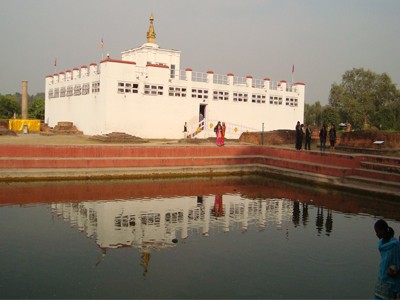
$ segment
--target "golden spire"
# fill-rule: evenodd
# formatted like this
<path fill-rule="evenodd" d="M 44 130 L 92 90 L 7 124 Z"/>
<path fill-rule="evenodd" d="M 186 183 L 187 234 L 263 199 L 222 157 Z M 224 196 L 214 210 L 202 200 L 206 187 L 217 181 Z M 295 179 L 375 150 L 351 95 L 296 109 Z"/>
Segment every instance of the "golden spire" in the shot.
<path fill-rule="evenodd" d="M 149 29 L 147 33 L 147 42 L 150 43 L 156 43 L 156 34 L 154 30 L 153 24 L 154 18 L 153 14 L 151 14 L 150 19 L 150 24 Z"/>

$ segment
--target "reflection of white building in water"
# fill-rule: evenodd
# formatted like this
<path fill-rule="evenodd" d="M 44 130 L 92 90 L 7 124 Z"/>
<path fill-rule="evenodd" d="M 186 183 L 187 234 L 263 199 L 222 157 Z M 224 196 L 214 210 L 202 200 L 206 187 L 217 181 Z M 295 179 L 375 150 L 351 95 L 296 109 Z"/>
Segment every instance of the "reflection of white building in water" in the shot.
<path fill-rule="evenodd" d="M 293 214 L 293 201 L 281 199 L 267 199 L 253 200 L 242 198 L 238 195 L 226 195 L 222 196 L 186 197 L 160 199 L 131 200 L 108 202 L 101 202 L 61 203 L 52 205 L 53 213 L 70 222 L 72 226 L 76 226 L 81 232 L 85 232 L 88 237 L 95 237 L 99 247 L 104 248 L 134 247 L 143 250 L 159 249 L 174 246 L 178 238 L 184 239 L 192 235 L 201 234 L 205 236 L 236 230 L 244 232 L 248 230 L 249 225 L 254 226 L 261 230 L 268 226 L 281 227 L 283 223 L 291 221 Z M 222 211 L 218 208 L 222 206 Z"/>
<path fill-rule="evenodd" d="M 45 77 L 45 122 L 52 127 L 63 121 L 73 122 L 78 129 L 89 135 L 123 132 L 145 138 L 181 138 L 185 121 L 191 136 L 206 137 L 215 136 L 213 128 L 219 119 L 227 124 L 226 138 L 238 138 L 243 131 L 260 131 L 263 123 L 266 131 L 281 129 L 293 129 L 297 121 L 303 122 L 305 86 L 303 83 L 289 83 L 284 80 L 277 82 L 272 81 L 268 78 L 256 79 L 251 76 L 239 77 L 233 74 L 219 75 L 210 70 L 204 73 L 194 71 L 190 68 L 180 69 L 180 50 L 160 48 L 156 43 L 156 36 L 151 16 L 146 43 L 139 47 L 122 52 L 121 60 L 107 57 L 98 64 L 93 63 Z"/>

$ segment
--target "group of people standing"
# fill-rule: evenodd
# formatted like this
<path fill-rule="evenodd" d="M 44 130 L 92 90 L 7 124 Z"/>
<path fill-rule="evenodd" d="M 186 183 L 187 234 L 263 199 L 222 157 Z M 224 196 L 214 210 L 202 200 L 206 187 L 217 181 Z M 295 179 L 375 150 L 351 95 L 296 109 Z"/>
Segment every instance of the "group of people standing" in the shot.
<path fill-rule="evenodd" d="M 304 148 L 306 150 L 311 150 L 311 136 L 312 132 L 311 127 L 307 124 L 302 124 L 298 121 L 295 128 L 296 132 L 296 140 L 295 147 L 298 151 L 302 149 L 303 138 L 305 135 L 305 139 Z"/>
<path fill-rule="evenodd" d="M 331 124 L 331 126 L 328 133 L 325 125 L 323 125 L 321 129 L 319 134 L 320 140 L 320 151 L 325 151 L 327 138 L 329 135 L 330 149 L 333 150 L 335 149 L 337 135 L 336 137 L 336 129 L 334 124 Z"/>
<path fill-rule="evenodd" d="M 304 150 L 311 150 L 311 140 L 312 130 L 309 124 L 302 124 L 298 121 L 295 128 L 296 134 L 296 138 L 295 147 L 297 151 L 302 149 L 303 139 L 305 136 Z M 336 142 L 336 132 L 335 125 L 332 123 L 328 133 L 325 125 L 323 125 L 319 132 L 320 144 L 320 151 L 325 151 L 327 138 L 329 135 L 330 148 L 334 150 Z"/>
<path fill-rule="evenodd" d="M 215 125 L 214 131 L 216 135 L 216 145 L 219 146 L 224 146 L 224 141 L 226 129 L 226 126 L 224 122 L 223 121 L 221 125 L 221 123 L 219 120 L 216 126 Z"/>

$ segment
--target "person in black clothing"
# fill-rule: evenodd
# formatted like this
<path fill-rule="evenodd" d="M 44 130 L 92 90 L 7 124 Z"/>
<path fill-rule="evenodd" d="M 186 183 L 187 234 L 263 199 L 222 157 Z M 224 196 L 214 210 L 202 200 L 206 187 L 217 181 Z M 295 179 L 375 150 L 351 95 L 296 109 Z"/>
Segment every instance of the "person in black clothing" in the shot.
<path fill-rule="evenodd" d="M 302 142 L 303 134 L 302 128 L 299 121 L 298 121 L 295 128 L 296 132 L 296 139 L 295 146 L 296 150 L 301 150 L 302 146 Z"/>
<path fill-rule="evenodd" d="M 310 148 L 311 141 L 311 135 L 312 131 L 309 125 L 307 124 L 305 124 L 305 147 L 304 145 L 305 150 L 312 150 L 310 149 L 311 147 Z"/>
<path fill-rule="evenodd" d="M 184 135 L 185 140 L 187 137 L 188 132 L 187 127 L 187 122 L 185 122 L 183 131 Z"/>

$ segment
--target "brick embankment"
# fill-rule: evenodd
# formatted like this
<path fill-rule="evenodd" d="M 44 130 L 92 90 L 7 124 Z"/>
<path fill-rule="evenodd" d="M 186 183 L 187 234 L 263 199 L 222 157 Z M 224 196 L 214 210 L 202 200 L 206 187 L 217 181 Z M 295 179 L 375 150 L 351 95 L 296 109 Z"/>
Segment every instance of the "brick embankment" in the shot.
<path fill-rule="evenodd" d="M 115 178 L 175 178 L 193 176 L 211 177 L 218 176 L 256 174 L 293 181 L 298 181 L 363 192 L 376 195 L 400 199 L 400 159 L 359 154 L 355 155 L 314 151 L 298 151 L 275 147 L 234 144 L 218 147 L 212 144 L 197 145 L 181 144 L 156 144 L 142 145 L 27 145 L 3 144 L 0 148 L 0 178 L 1 182 L 44 180 L 106 179 Z"/>

